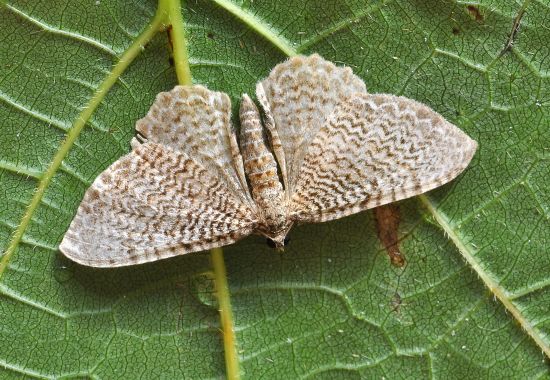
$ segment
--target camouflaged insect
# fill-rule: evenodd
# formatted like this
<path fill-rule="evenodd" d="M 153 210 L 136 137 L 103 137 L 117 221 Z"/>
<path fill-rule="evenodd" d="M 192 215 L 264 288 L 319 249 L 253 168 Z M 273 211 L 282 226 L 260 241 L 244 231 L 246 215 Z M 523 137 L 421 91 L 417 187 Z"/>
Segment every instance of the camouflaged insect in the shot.
<path fill-rule="evenodd" d="M 407 98 L 383 94 L 369 94 L 362 80 L 353 74 L 350 68 L 336 66 L 317 55 L 294 57 L 276 66 L 267 78 L 257 84 L 256 96 L 263 109 L 263 118 L 254 102 L 247 95 L 243 95 L 240 108 L 241 131 L 238 143 L 231 121 L 231 101 L 225 93 L 211 91 L 201 86 L 177 86 L 173 90 L 159 94 L 147 115 L 136 123 L 138 135 L 132 142 L 133 150 L 106 169 L 94 182 L 86 194 L 59 248 L 68 258 L 85 265 L 100 267 L 114 267 L 142 263 L 230 244 L 252 233 L 264 235 L 282 249 L 285 237 L 294 224 L 328 221 L 426 192 L 451 180 L 466 168 L 476 150 L 476 142 L 427 106 Z"/>

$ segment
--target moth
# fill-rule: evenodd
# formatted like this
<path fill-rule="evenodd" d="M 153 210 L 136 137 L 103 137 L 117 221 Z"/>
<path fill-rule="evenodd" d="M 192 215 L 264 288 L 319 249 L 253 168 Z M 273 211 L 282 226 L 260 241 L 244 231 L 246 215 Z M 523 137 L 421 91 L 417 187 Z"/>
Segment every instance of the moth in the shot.
<path fill-rule="evenodd" d="M 477 143 L 427 106 L 405 97 L 383 94 L 369 94 L 363 81 L 347 67 L 339 67 L 316 54 L 309 56 L 295 56 L 275 66 L 267 78 L 257 83 L 256 94 L 262 113 L 248 95 L 243 94 L 240 106 L 240 137 L 238 141 L 231 119 L 231 104 L 228 95 L 199 86 L 179 86 L 158 95 L 147 115 L 136 123 L 137 136 L 132 140 L 132 151 L 115 162 L 98 177 L 87 191 L 70 226 L 61 243 L 60 250 L 69 258 L 81 264 L 97 267 L 113 267 L 138 264 L 230 244 L 252 233 L 266 236 L 279 249 L 283 248 L 286 235 L 294 224 L 329 221 L 426 192 L 450 181 L 465 169 L 476 151 Z"/>

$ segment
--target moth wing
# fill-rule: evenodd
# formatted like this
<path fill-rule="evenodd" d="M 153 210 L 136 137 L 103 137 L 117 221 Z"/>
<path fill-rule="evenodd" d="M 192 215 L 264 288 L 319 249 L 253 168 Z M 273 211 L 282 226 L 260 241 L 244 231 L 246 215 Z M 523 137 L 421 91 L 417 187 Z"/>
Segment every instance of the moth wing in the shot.
<path fill-rule="evenodd" d="M 295 186 L 303 159 L 313 138 L 318 132 L 320 127 L 324 125 L 338 103 L 356 93 L 366 93 L 366 87 L 363 81 L 353 73 L 349 67 L 338 67 L 316 54 L 309 56 L 295 56 L 282 63 L 275 66 L 267 78 L 257 84 L 256 92 L 265 114 L 265 123 L 270 133 L 272 146 L 281 170 L 287 197 L 292 193 Z"/>
<path fill-rule="evenodd" d="M 135 146 L 134 150 L 114 163 L 101 174 L 87 191 L 70 226 L 61 243 L 60 250 L 69 258 L 84 265 L 99 267 L 113 267 L 144 263 L 191 252 L 199 251 L 232 243 L 252 232 L 256 223 L 254 214 L 250 208 L 233 195 L 221 179 L 185 153 L 177 151 L 159 144 L 149 142 Z"/>
<path fill-rule="evenodd" d="M 303 161 L 295 191 L 291 197 L 290 207 L 292 218 L 300 222 L 319 222 L 331 220 L 420 194 L 449 182 L 465 169 L 475 153 L 477 143 L 430 108 L 411 99 L 391 95 L 362 93 L 355 95 L 339 103 L 313 140 Z"/>
<path fill-rule="evenodd" d="M 160 143 L 187 155 L 219 177 L 233 194 L 244 202 L 252 204 L 252 200 L 246 183 L 242 159 L 237 143 L 234 129 L 231 122 L 231 102 L 226 93 L 211 91 L 200 85 L 193 86 L 177 86 L 170 91 L 159 93 L 146 116 L 136 123 L 136 130 L 145 140 Z M 140 141 L 140 135 L 132 141 L 132 146 L 136 146 Z"/>

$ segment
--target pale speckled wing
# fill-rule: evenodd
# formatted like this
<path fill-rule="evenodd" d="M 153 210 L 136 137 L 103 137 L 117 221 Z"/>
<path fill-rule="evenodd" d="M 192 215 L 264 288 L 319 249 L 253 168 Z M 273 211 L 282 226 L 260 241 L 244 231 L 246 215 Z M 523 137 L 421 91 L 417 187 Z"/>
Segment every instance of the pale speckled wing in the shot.
<path fill-rule="evenodd" d="M 136 145 L 133 151 L 115 162 L 99 176 L 88 190 L 60 246 L 60 250 L 69 258 L 84 265 L 99 267 L 115 267 L 143 263 L 182 254 L 230 244 L 252 232 L 256 224 L 255 215 L 249 207 L 234 196 L 219 177 L 186 154 L 155 143 L 148 143 Z"/>
<path fill-rule="evenodd" d="M 477 143 L 460 130 L 427 106 L 407 98 L 381 94 L 357 94 L 351 98 L 342 101 L 315 137 L 304 159 L 297 185 L 289 206 L 292 219 L 299 222 L 322 222 L 346 216 L 364 210 L 420 194 L 444 184 L 451 180 L 464 170 L 474 155 Z"/>
<path fill-rule="evenodd" d="M 333 111 L 335 106 L 341 101 L 356 93 L 366 93 L 366 88 L 364 82 L 354 74 L 349 67 L 338 67 L 316 54 L 307 57 L 303 56 L 295 56 L 282 63 L 275 66 L 268 77 L 257 84 L 256 93 L 265 113 L 265 124 L 271 135 L 272 146 L 280 166 L 287 196 L 293 193 L 303 159 L 313 138 L 324 124 Z"/>
<path fill-rule="evenodd" d="M 231 103 L 229 98 L 225 93 L 212 91 L 200 85 L 192 86 L 177 86 L 170 91 L 159 93 L 156 98 L 147 115 L 136 123 L 136 130 L 148 141 L 160 143 L 178 151 L 183 152 L 216 175 L 236 197 L 249 204 L 253 204 L 246 183 L 242 159 L 231 122 Z M 139 136 L 132 141 L 133 148 L 139 143 Z"/>

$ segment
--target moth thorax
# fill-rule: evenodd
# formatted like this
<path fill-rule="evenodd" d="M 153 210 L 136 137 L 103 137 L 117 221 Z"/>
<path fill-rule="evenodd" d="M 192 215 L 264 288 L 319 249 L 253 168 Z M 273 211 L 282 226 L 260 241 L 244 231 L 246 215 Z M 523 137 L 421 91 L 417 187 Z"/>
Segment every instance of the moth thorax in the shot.
<path fill-rule="evenodd" d="M 286 213 L 286 208 L 284 202 L 284 197 L 282 192 L 276 197 L 262 200 L 258 205 L 261 209 L 260 213 L 266 228 L 266 235 L 271 238 L 274 238 L 283 231 L 288 230 L 288 221 Z"/>
<path fill-rule="evenodd" d="M 269 150 L 265 141 L 259 112 L 256 106 L 249 97 L 245 94 L 242 99 L 240 110 L 241 130 L 240 146 L 243 159 L 245 172 L 249 180 L 253 198 L 260 205 L 282 197 L 283 189 L 278 177 L 276 162 L 273 155 Z"/>

